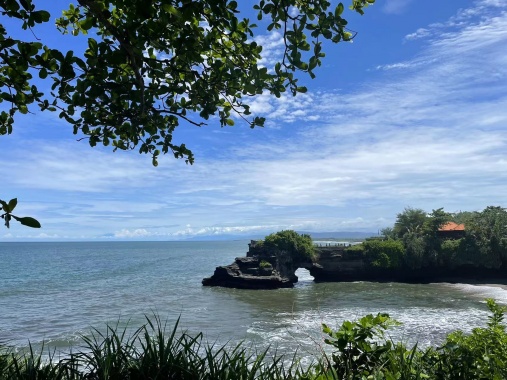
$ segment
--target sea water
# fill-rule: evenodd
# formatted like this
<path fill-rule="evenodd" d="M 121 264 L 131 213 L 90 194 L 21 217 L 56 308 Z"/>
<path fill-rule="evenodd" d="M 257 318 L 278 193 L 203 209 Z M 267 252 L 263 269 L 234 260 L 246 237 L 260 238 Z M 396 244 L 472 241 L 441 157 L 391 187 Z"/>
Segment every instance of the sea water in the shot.
<path fill-rule="evenodd" d="M 158 316 L 171 328 L 179 319 L 179 329 L 195 334 L 203 332 L 207 341 L 234 344 L 243 341 L 258 349 L 274 348 L 280 353 L 292 353 L 297 350 L 302 356 L 309 355 L 322 345 L 321 323 L 337 328 L 345 320 L 353 320 L 370 313 L 385 312 L 404 324 L 389 333 L 391 338 L 420 346 L 438 345 L 450 331 L 458 329 L 466 331 L 486 324 L 488 315 L 484 299 L 490 297 L 502 304 L 507 303 L 507 291 L 499 287 L 458 284 L 412 284 L 357 282 L 341 283 L 314 283 L 306 270 L 298 270 L 299 281 L 293 289 L 267 290 L 243 290 L 201 286 L 201 280 L 212 274 L 216 266 L 229 264 L 238 256 L 244 256 L 248 248 L 246 240 L 221 242 L 69 242 L 47 243 L 0 243 L 0 343 L 22 348 L 30 343 L 38 348 L 43 344 L 64 352 L 71 347 L 80 347 L 82 335 L 89 335 L 93 327 L 101 330 L 108 324 L 137 328 L 146 322 L 146 317 Z"/>

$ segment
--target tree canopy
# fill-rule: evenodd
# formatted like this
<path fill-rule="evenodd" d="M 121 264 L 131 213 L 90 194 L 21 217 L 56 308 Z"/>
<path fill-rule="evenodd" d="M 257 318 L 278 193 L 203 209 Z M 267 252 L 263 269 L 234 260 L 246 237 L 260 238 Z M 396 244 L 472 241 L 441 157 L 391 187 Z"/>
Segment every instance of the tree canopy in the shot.
<path fill-rule="evenodd" d="M 269 235 L 264 238 L 263 245 L 268 249 L 278 251 L 284 251 L 290 254 L 291 257 L 299 261 L 307 261 L 315 258 L 315 248 L 310 235 L 304 234 L 299 234 L 293 230 L 284 230 Z"/>
<path fill-rule="evenodd" d="M 335 43 L 353 38 L 342 15 L 345 6 L 341 3 L 334 5 L 325 0 L 259 0 L 253 7 L 259 21 L 267 21 L 267 31 L 281 29 L 285 48 L 281 60 L 270 69 L 261 65 L 262 47 L 255 40 L 258 27 L 243 16 L 237 1 L 230 0 L 75 0 L 58 15 L 51 15 L 45 2 L 33 0 L 0 0 L 0 104 L 0 135 L 11 134 L 18 115 L 44 111 L 57 112 L 73 129 L 73 133 L 87 139 L 91 147 L 100 144 L 122 150 L 137 149 L 152 156 L 154 166 L 160 153 L 169 153 L 190 163 L 194 161 L 193 153 L 185 144 L 173 142 L 173 132 L 182 122 L 201 127 L 211 118 L 217 118 L 221 126 L 234 125 L 234 115 L 240 117 L 252 127 L 263 125 L 265 120 L 261 115 L 251 115 L 250 107 L 243 99 L 267 92 L 278 97 L 287 90 L 294 95 L 307 89 L 298 84 L 297 72 L 307 73 L 311 77 L 324 56 L 322 41 L 329 40 Z M 63 34 L 87 36 L 87 46 L 84 52 L 64 51 L 45 43 L 43 34 L 39 34 L 37 27 L 56 18 L 55 27 Z M 1 201 L 0 212 L 7 228 L 12 218 L 32 227 L 41 227 L 38 222 L 29 218 L 19 218 L 11 214 L 16 202 Z M 376 0 L 352 0 L 351 9 L 363 15 L 363 8 Z M 32 33 L 20 33 L 20 28 Z"/>
<path fill-rule="evenodd" d="M 429 213 L 421 209 L 405 208 L 403 212 L 399 213 L 393 228 L 383 229 L 384 241 L 374 241 L 363 244 L 364 253 L 368 263 L 373 267 L 394 268 L 401 267 L 406 269 L 417 270 L 424 268 L 441 268 L 452 269 L 462 266 L 471 265 L 478 268 L 497 269 L 507 269 L 507 210 L 499 206 L 488 206 L 483 211 L 451 213 L 445 212 L 442 207 Z M 440 233 L 439 229 L 449 221 L 464 224 L 464 231 L 460 234 L 452 236 Z M 403 245 L 404 251 L 402 255 L 392 249 L 392 241 Z"/>
<path fill-rule="evenodd" d="M 397 219 L 395 223 L 393 228 L 393 232 L 396 236 L 400 238 L 404 236 L 408 232 L 412 232 L 416 233 L 423 230 L 423 227 L 427 219 L 427 214 L 424 210 L 407 207 L 401 213 L 397 214 Z"/>
<path fill-rule="evenodd" d="M 297 73 L 307 73 L 311 78 L 325 55 L 322 49 L 325 39 L 335 43 L 352 39 L 354 34 L 347 27 L 347 22 L 342 16 L 345 5 L 324 0 L 260 0 L 254 3 L 254 11 L 268 31 L 280 30 L 283 37 L 284 51 L 280 61 L 271 68 L 261 66 L 262 48 L 254 39 L 262 31 L 243 14 L 236 0 L 75 0 L 59 15 L 51 15 L 42 2 L 34 0 L 0 0 L 2 19 L 0 26 L 0 102 L 5 103 L 0 110 L 0 135 L 11 134 L 17 116 L 40 110 L 57 112 L 73 129 L 73 133 L 87 139 L 91 147 L 100 144 L 122 150 L 135 149 L 152 156 L 154 166 L 160 153 L 170 153 L 191 163 L 195 158 L 189 148 L 173 141 L 173 131 L 182 123 L 200 126 L 213 117 L 223 126 L 233 125 L 236 117 L 243 118 L 251 127 L 262 126 L 266 120 L 260 115 L 252 115 L 246 99 L 267 92 L 278 97 L 284 92 L 296 94 L 307 90 L 298 83 Z M 87 35 L 87 47 L 83 54 L 72 50 L 63 51 L 46 44 L 36 27 L 55 19 L 57 28 L 62 34 Z M 351 9 L 363 15 L 363 8 L 376 0 L 352 0 Z M 18 39 L 18 28 L 31 31 L 31 39 Z"/>

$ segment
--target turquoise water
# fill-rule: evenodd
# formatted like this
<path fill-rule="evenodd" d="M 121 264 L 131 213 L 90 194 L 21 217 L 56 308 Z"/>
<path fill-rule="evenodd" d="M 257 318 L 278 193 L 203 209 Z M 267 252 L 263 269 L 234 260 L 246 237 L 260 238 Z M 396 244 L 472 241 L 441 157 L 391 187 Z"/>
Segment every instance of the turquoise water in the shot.
<path fill-rule="evenodd" d="M 103 328 L 106 324 L 119 322 L 136 328 L 145 322 L 145 315 L 157 314 L 171 326 L 180 318 L 180 328 L 194 332 L 204 332 L 208 340 L 234 343 L 243 340 L 259 348 L 274 347 L 283 352 L 292 352 L 297 349 L 302 353 L 316 349 L 321 342 L 320 327 L 322 322 L 336 327 L 346 319 L 354 319 L 369 313 L 386 312 L 404 324 L 390 333 L 393 338 L 411 342 L 419 341 L 420 345 L 437 344 L 450 331 L 457 329 L 469 330 L 486 322 L 485 297 L 492 297 L 507 304 L 507 291 L 497 287 L 459 284 L 428 284 L 424 285 L 385 283 L 313 283 L 307 271 L 298 271 L 300 281 L 295 288 L 270 291 L 257 291 L 202 287 L 201 279 L 212 274 L 216 266 L 229 264 L 238 256 L 244 255 L 248 248 L 246 240 L 225 242 L 121 242 L 43 243 L 0 243 L 0 342 L 24 348 L 30 342 L 38 346 L 43 340 L 48 345 L 64 351 L 70 346 L 80 346 L 80 335 L 90 333 L 92 327 Z"/>

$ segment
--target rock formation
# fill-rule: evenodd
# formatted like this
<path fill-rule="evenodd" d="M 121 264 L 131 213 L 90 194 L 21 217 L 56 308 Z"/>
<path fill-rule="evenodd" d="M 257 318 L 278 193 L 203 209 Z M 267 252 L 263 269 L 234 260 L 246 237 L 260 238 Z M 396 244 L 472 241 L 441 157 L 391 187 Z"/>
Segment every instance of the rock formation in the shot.
<path fill-rule="evenodd" d="M 440 282 L 507 283 L 504 269 L 496 269 L 480 268 L 474 265 L 464 265 L 452 269 L 446 268 L 425 268 L 425 270 L 391 269 L 374 268 L 366 264 L 361 251 L 349 250 L 344 246 L 333 246 L 315 247 L 316 254 L 313 262 L 308 259 L 304 260 L 296 260 L 289 253 L 278 250 L 267 250 L 261 242 L 251 241 L 246 257 L 239 257 L 230 265 L 217 267 L 213 276 L 204 279 L 202 283 L 206 286 L 218 286 L 248 289 L 274 289 L 292 287 L 299 280 L 295 274 L 297 268 L 304 268 L 308 269 L 316 282 L 370 281 L 406 282 L 413 283 Z"/>
<path fill-rule="evenodd" d="M 295 274 L 296 270 L 302 267 L 310 269 L 313 264 L 310 260 L 305 261 L 299 260 L 295 260 L 288 252 L 277 250 L 267 250 L 263 245 L 253 239 L 249 245 L 249 250 L 246 257 L 239 257 L 230 265 L 217 267 L 212 277 L 203 279 L 202 284 L 205 286 L 218 286 L 247 289 L 272 289 L 292 287 L 299 280 Z"/>
<path fill-rule="evenodd" d="M 366 273 L 366 267 L 361 253 L 354 252 L 346 252 L 346 246 L 328 246 L 326 247 L 316 247 L 317 259 L 309 269 L 311 274 L 316 282 L 335 281 L 353 281 L 362 279 Z"/>

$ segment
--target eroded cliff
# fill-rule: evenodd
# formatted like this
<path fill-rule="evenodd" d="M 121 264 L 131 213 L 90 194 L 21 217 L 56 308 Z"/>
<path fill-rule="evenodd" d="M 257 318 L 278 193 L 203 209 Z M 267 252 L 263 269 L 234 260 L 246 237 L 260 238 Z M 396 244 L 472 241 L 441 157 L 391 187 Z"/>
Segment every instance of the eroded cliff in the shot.
<path fill-rule="evenodd" d="M 298 268 L 305 268 L 310 269 L 313 265 L 312 261 L 308 259 L 297 258 L 289 252 L 277 249 L 267 248 L 260 242 L 252 240 L 246 257 L 239 257 L 230 265 L 217 267 L 214 273 L 211 277 L 203 279 L 202 284 L 205 286 L 218 286 L 249 289 L 273 289 L 291 287 L 299 280 L 295 273 Z"/>

